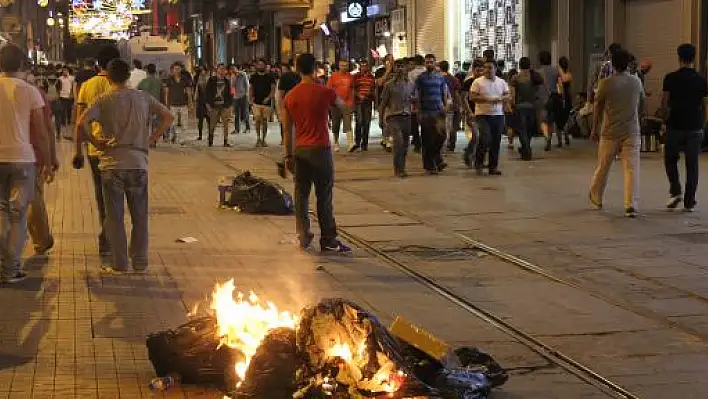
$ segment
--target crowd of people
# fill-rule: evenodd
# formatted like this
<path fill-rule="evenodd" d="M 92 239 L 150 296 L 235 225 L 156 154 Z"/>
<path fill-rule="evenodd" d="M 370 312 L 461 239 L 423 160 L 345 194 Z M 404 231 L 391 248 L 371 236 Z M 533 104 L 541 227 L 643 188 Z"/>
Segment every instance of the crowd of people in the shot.
<path fill-rule="evenodd" d="M 564 57 L 554 66 L 549 52 L 540 52 L 536 68 L 528 57 L 520 58 L 517 70 L 504 71 L 504 65 L 488 50 L 482 58 L 460 64 L 440 61 L 432 54 L 397 60 L 387 56 L 376 70 L 368 61 L 340 61 L 334 69 L 317 61 L 307 53 L 276 69 L 260 59 L 248 68 L 219 64 L 214 70 L 199 68 L 191 75 L 180 63 L 173 64 L 168 75 L 159 76 L 155 65 L 134 60 L 131 68 L 114 46 L 105 46 L 94 60 L 85 60 L 75 75 L 68 65 L 29 68 L 24 52 L 12 43 L 0 46 L 0 112 L 5 123 L 0 124 L 0 206 L 3 243 L 0 282 L 13 284 L 26 278 L 20 258 L 28 230 L 38 255 L 48 254 L 54 244 L 43 199 L 43 186 L 52 181 L 59 166 L 56 142 L 63 138 L 75 141 L 74 168 L 83 168 L 86 158 L 91 170 L 101 230 L 97 242 L 106 273 L 144 272 L 147 268 L 148 234 L 148 152 L 161 139 L 177 143 L 189 117 L 197 118 L 199 140 L 203 140 L 203 127 L 206 120 L 208 145 L 212 147 L 217 123 L 223 125 L 223 145 L 230 148 L 229 135 L 250 131 L 252 115 L 257 147 L 266 147 L 269 122 L 278 117 L 286 167 L 295 175 L 296 226 L 303 250 L 311 247 L 314 237 L 309 228 L 308 199 L 314 185 L 321 232 L 320 247 L 323 252 L 348 253 L 352 250 L 338 239 L 332 207 L 334 176 L 333 152 L 340 151 L 340 131 L 345 132 L 347 152 L 368 151 L 372 118 L 375 111 L 384 136 L 380 145 L 392 154 L 394 175 L 407 178 L 406 159 L 409 147 L 421 154 L 425 173 L 435 176 L 447 168 L 445 149 L 454 153 L 458 131 L 464 128 L 468 139 L 462 159 L 479 174 L 500 175 L 499 154 L 503 135 L 507 136 L 510 149 L 518 138 L 520 159 L 533 160 L 531 138 L 539 134 L 545 138 L 545 151 L 550 151 L 554 134 L 559 148 L 570 144 L 570 136 L 579 131 L 598 141 L 598 164 L 591 182 L 589 200 L 600 209 L 610 164 L 619 156 L 625 173 L 625 216 L 637 216 L 640 135 L 645 106 L 644 78 L 652 67 L 648 59 L 639 63 L 620 44 L 612 44 L 590 80 L 589 88 L 572 98 L 573 76 Z M 692 44 L 682 44 L 677 51 L 680 69 L 665 76 L 659 116 L 666 127 L 665 166 L 670 188 L 669 210 L 683 202 L 685 211 L 693 211 L 697 205 L 698 165 L 705 119 L 704 100 L 708 94 L 705 78 L 693 68 L 697 49 Z M 677 165 L 681 151 L 685 154 L 687 177 L 683 192 Z M 124 228 L 124 200 L 130 210 L 132 232 L 129 246 Z"/>

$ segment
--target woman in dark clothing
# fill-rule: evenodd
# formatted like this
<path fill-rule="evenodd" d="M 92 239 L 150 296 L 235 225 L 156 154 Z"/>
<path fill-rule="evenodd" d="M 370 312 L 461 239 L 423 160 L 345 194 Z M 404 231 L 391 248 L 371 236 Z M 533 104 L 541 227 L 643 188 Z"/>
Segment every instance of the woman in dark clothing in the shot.
<path fill-rule="evenodd" d="M 569 134 L 564 130 L 573 106 L 573 97 L 571 91 L 571 86 L 573 78 L 572 74 L 569 69 L 569 60 L 565 57 L 561 57 L 558 62 L 560 75 L 560 80 L 562 84 L 562 97 L 563 97 L 558 114 L 557 121 L 557 126 L 559 130 L 564 132 L 565 140 L 565 145 L 570 145 Z"/>
<path fill-rule="evenodd" d="M 203 69 L 198 69 L 195 75 L 194 81 L 195 83 L 195 100 L 196 109 L 195 111 L 198 123 L 197 125 L 198 129 L 198 140 L 202 140 L 203 134 L 204 121 L 206 120 L 208 127 L 209 123 L 209 114 L 207 108 L 206 98 L 205 94 L 206 84 L 210 76 L 210 72 L 208 68 L 204 67 Z"/>

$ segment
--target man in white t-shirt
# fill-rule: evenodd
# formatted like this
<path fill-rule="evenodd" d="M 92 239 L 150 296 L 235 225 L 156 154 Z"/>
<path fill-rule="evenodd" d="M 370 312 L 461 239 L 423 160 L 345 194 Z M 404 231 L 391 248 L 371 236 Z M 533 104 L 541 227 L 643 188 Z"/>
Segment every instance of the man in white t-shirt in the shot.
<path fill-rule="evenodd" d="M 1 269 L 0 274 L 0 283 L 9 284 L 24 280 L 28 275 L 22 271 L 21 257 L 27 234 L 27 208 L 34 195 L 35 177 L 37 170 L 51 165 L 51 158 L 43 111 L 44 101 L 38 89 L 16 77 L 26 58 L 25 52 L 13 44 L 5 44 L 0 49 L 0 90 L 0 167 L 0 201 L 7 205 L 0 207 L 1 235 L 4 245 L 0 246 Z"/>
<path fill-rule="evenodd" d="M 478 174 L 482 174 L 483 164 L 486 154 L 489 153 L 489 175 L 502 175 L 498 168 L 501 137 L 505 130 L 504 102 L 511 100 L 510 91 L 506 81 L 496 76 L 496 62 L 492 59 L 486 59 L 484 69 L 484 74 L 473 82 L 470 89 L 469 99 L 475 103 L 475 117 L 479 130 L 479 135 L 474 166 Z"/>
<path fill-rule="evenodd" d="M 133 60 L 133 68 L 131 72 L 130 77 L 127 83 L 127 87 L 137 89 L 139 84 L 143 79 L 147 78 L 147 73 L 143 69 L 143 65 L 141 61 L 136 59 L 137 60 Z"/>
<path fill-rule="evenodd" d="M 73 112 L 74 94 L 74 89 L 75 81 L 74 76 L 72 76 L 68 67 L 64 67 L 59 78 L 60 84 L 60 93 L 59 93 L 61 108 L 61 124 L 64 128 L 63 138 L 72 139 L 71 135 L 69 131 Z"/>

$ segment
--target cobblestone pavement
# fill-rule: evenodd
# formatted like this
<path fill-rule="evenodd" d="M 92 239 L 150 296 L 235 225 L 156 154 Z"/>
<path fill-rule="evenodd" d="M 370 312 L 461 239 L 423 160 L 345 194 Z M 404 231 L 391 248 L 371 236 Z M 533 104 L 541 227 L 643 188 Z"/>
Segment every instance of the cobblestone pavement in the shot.
<path fill-rule="evenodd" d="M 191 130 L 183 145 L 162 145 L 151 153 L 150 198 L 151 245 L 149 274 L 142 276 L 101 277 L 95 242 L 97 223 L 89 172 L 69 170 L 70 145 L 61 145 L 65 167 L 46 195 L 57 245 L 49 260 L 28 258 L 29 281 L 0 289 L 0 398 L 121 398 L 162 397 L 146 390 L 153 373 L 144 345 L 146 334 L 183 324 L 189 309 L 211 292 L 214 283 L 234 277 L 240 290 L 252 290 L 293 312 L 320 297 L 347 296 L 374 311 L 387 323 L 398 313 L 456 345 L 477 345 L 489 351 L 512 371 L 510 382 L 493 398 L 605 398 L 604 394 L 558 368 L 494 328 L 474 318 L 417 284 L 411 278 L 359 249 L 353 258 L 309 256 L 295 250 L 292 218 L 244 215 L 216 208 L 216 179 L 237 169 L 250 169 L 263 177 L 276 178 L 272 159 L 278 157 L 277 128 L 271 127 L 271 149 L 251 151 L 253 136 L 232 136 L 236 149 L 203 149 Z M 707 328 L 701 255 L 707 251 L 699 233 L 705 231 L 703 215 L 668 215 L 658 210 L 665 184 L 656 158 L 645 161 L 644 186 L 643 204 L 658 204 L 636 222 L 620 218 L 617 186 L 609 186 L 607 212 L 589 212 L 585 203 L 585 186 L 592 161 L 586 148 L 562 152 L 557 151 L 529 165 L 503 159 L 506 175 L 500 179 L 474 177 L 456 162 L 442 177 L 415 176 L 403 182 L 390 177 L 390 158 L 380 151 L 337 156 L 336 210 L 339 224 L 352 234 L 396 256 L 465 297 L 488 308 L 648 398 L 703 397 L 708 357 L 700 326 Z M 452 232 L 459 232 L 530 260 L 580 285 L 580 290 L 553 283 L 472 250 L 455 239 Z M 190 386 L 168 392 L 165 397 L 218 398 L 220 393 Z M 189 245 L 175 240 L 189 235 L 199 240 Z M 419 160 L 412 160 L 411 172 L 421 168 Z"/>

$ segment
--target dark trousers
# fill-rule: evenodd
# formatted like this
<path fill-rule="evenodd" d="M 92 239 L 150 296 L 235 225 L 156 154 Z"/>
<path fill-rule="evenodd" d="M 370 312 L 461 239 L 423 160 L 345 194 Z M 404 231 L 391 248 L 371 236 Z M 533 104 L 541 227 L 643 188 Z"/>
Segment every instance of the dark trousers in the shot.
<path fill-rule="evenodd" d="M 295 172 L 294 177 L 295 186 L 294 197 L 296 228 L 301 245 L 309 242 L 312 235 L 310 228 L 309 211 L 309 197 L 313 184 L 315 189 L 318 222 L 321 230 L 320 245 L 332 244 L 337 239 L 337 230 L 333 212 L 333 199 L 334 167 L 331 149 L 323 147 L 313 147 L 311 148 L 297 148 L 294 153 Z"/>
<path fill-rule="evenodd" d="M 515 115 L 517 124 L 516 126 L 516 134 L 519 139 L 521 147 L 521 155 L 523 159 L 530 159 L 532 156 L 532 151 L 530 143 L 533 132 L 536 130 L 535 123 L 535 114 L 536 112 L 534 108 L 516 108 Z"/>
<path fill-rule="evenodd" d="M 479 135 L 475 157 L 475 168 L 482 169 L 485 157 L 488 153 L 489 165 L 489 170 L 498 170 L 499 157 L 501 138 L 505 129 L 505 119 L 503 115 L 477 115 L 476 119 L 478 123 L 479 131 Z"/>
<path fill-rule="evenodd" d="M 456 145 L 457 137 L 457 133 L 460 129 L 461 117 L 461 113 L 459 109 L 453 110 L 452 120 L 452 128 L 449 133 L 447 149 L 454 152 Z"/>
<path fill-rule="evenodd" d="M 98 239 L 99 243 L 99 253 L 103 255 L 107 255 L 111 253 L 110 244 L 108 240 L 104 226 L 105 220 L 105 209 L 103 193 L 103 184 L 101 171 L 99 169 L 99 158 L 94 156 L 89 156 L 88 158 L 92 174 L 94 184 L 95 196 L 99 221 L 100 231 Z"/>
<path fill-rule="evenodd" d="M 248 98 L 245 96 L 234 100 L 234 124 L 236 133 L 240 132 L 241 121 L 245 123 L 246 130 L 250 130 L 249 119 L 249 105 Z"/>
<path fill-rule="evenodd" d="M 60 98 L 61 110 L 60 114 L 61 118 L 61 126 L 68 126 L 71 122 L 73 107 L 73 99 L 69 98 Z"/>
<path fill-rule="evenodd" d="M 209 118 L 209 116 L 205 115 L 201 115 L 197 118 L 198 136 L 201 139 L 203 136 L 203 132 L 204 122 L 206 119 L 207 125 L 207 130 L 210 123 Z M 205 113 L 208 111 L 204 111 Z"/>
<path fill-rule="evenodd" d="M 664 158 L 666 172 L 670 185 L 670 196 L 681 196 L 682 190 L 679 173 L 678 163 L 680 159 L 680 153 L 683 152 L 685 157 L 686 177 L 684 200 L 685 207 L 693 207 L 697 203 L 695 198 L 699 180 L 699 158 L 703 136 L 703 130 L 681 130 L 669 129 L 667 133 Z"/>
<path fill-rule="evenodd" d="M 363 150 L 368 149 L 368 145 L 373 106 L 373 102 L 369 101 L 367 101 L 357 104 L 355 111 L 356 124 L 355 125 L 355 143 Z"/>
<path fill-rule="evenodd" d="M 57 137 L 60 137 L 61 132 L 61 128 L 64 124 L 64 109 L 60 99 L 56 99 L 58 100 L 51 101 L 50 105 L 54 119 L 55 127 L 56 131 L 55 133 Z"/>
<path fill-rule="evenodd" d="M 410 139 L 411 119 L 410 115 L 396 115 L 386 118 L 385 128 L 386 127 L 388 136 L 393 140 L 393 157 L 394 173 L 404 172 L 406 168 L 406 158 Z"/>
<path fill-rule="evenodd" d="M 420 125 L 419 118 L 417 113 L 413 113 L 411 117 L 411 143 L 416 150 L 420 150 L 421 146 L 421 142 Z"/>
<path fill-rule="evenodd" d="M 445 122 L 445 113 L 419 113 L 420 120 L 421 136 L 421 150 L 424 169 L 428 171 L 437 171 L 443 162 L 441 152 L 446 139 Z"/>

